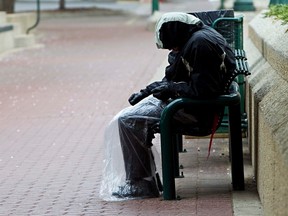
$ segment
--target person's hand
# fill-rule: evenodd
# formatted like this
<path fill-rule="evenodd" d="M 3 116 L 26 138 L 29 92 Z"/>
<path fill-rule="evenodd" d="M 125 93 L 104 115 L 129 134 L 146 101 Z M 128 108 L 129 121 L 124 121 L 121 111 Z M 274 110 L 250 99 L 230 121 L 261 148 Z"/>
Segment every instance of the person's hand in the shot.
<path fill-rule="evenodd" d="M 153 95 L 155 97 L 160 100 L 165 101 L 166 101 L 170 98 L 175 96 L 176 92 L 175 91 L 173 82 L 162 82 L 159 86 L 151 90 L 151 92 Z"/>
<path fill-rule="evenodd" d="M 140 92 L 134 93 L 130 96 L 128 100 L 131 105 L 133 106 L 139 102 L 143 99 L 147 97 L 149 95 L 146 91 L 142 90 Z"/>
<path fill-rule="evenodd" d="M 156 81 L 152 83 L 145 87 L 147 88 L 140 90 L 140 92 L 134 93 L 130 96 L 128 100 L 131 105 L 133 106 L 151 94 L 153 89 L 159 87 L 161 84 L 162 86 L 163 81 Z M 166 82 L 165 80 L 164 82 Z"/>
<path fill-rule="evenodd" d="M 151 94 L 151 91 L 156 88 L 163 84 L 163 82 L 167 82 L 165 81 L 156 81 L 152 83 L 151 83 L 147 86 L 146 86 L 145 90 L 149 93 Z"/>

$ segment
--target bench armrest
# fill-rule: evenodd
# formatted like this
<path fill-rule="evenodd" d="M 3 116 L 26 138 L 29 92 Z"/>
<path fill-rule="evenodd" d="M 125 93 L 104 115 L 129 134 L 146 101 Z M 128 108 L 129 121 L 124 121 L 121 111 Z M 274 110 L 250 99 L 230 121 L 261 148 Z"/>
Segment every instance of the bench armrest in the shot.
<path fill-rule="evenodd" d="M 232 21 L 238 23 L 242 23 L 243 21 L 243 15 L 240 15 L 236 17 L 221 17 L 217 19 L 213 22 L 211 27 L 214 28 L 216 27 L 219 22 L 224 21 Z"/>
<path fill-rule="evenodd" d="M 162 111 L 160 125 L 163 125 L 168 124 L 175 113 L 182 108 L 189 106 L 213 105 L 218 105 L 225 106 L 236 105 L 240 103 L 241 97 L 239 92 L 235 92 L 228 95 L 221 95 L 216 98 L 210 99 L 197 99 L 183 98 L 179 98 L 174 100 L 166 106 L 164 110 Z"/>

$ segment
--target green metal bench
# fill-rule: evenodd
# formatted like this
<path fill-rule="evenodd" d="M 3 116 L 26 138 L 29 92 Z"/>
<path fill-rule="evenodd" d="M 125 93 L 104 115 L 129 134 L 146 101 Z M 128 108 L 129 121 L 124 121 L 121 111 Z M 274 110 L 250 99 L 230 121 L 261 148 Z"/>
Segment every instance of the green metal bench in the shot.
<path fill-rule="evenodd" d="M 235 50 L 235 56 L 237 60 L 237 66 L 247 69 L 248 71 L 248 66 L 246 60 L 247 60 L 245 52 L 243 49 L 243 15 L 236 17 L 222 17 L 217 19 L 210 25 L 224 36 L 228 42 L 231 48 Z M 241 97 L 241 101 L 240 105 L 241 109 L 241 126 L 243 134 L 246 136 L 247 130 L 247 116 L 245 108 L 245 83 L 246 83 L 245 79 L 245 75 L 240 74 L 236 79 L 239 86 L 239 90 Z M 219 133 L 227 132 L 227 114 L 224 118 L 222 125 L 218 130 Z M 230 34 L 228 33 L 229 31 L 234 33 Z"/>
<path fill-rule="evenodd" d="M 245 52 L 243 49 L 243 17 L 244 16 L 240 15 L 235 18 L 233 9 L 223 10 L 214 11 L 200 12 L 190 13 L 199 18 L 207 25 L 211 26 L 221 34 L 226 40 L 232 49 L 239 52 L 237 59 L 240 64 L 242 63 L 247 65 Z M 239 90 L 241 97 L 241 101 L 240 105 L 241 109 L 241 128 L 244 135 L 247 133 L 247 115 L 245 109 L 245 75 L 240 74 L 236 79 L 239 86 Z M 216 133 L 228 133 L 228 112 L 226 108 L 226 110 L 222 124 L 218 129 Z M 244 54 L 240 57 L 239 54 Z"/>
<path fill-rule="evenodd" d="M 242 105 L 242 99 L 241 90 L 237 84 L 231 85 L 231 83 L 235 80 L 239 82 L 239 75 L 244 77 L 250 74 L 245 53 L 243 49 L 243 30 L 242 33 L 242 39 L 235 35 L 234 23 L 241 23 L 243 26 L 243 17 L 236 18 L 230 17 L 219 17 L 211 21 L 211 16 L 209 16 L 209 20 L 217 31 L 221 33 L 235 51 L 236 65 L 236 69 L 233 75 L 226 80 L 226 90 L 230 89 L 229 93 L 222 95 L 217 98 L 208 100 L 198 100 L 186 98 L 179 98 L 171 102 L 163 111 L 161 116 L 160 127 L 161 148 L 162 162 L 163 186 L 163 196 L 164 200 L 169 200 L 176 199 L 175 178 L 179 176 L 179 153 L 182 149 L 182 135 L 203 136 L 214 134 L 212 130 L 206 132 L 196 133 L 188 128 L 175 123 L 173 119 L 174 114 L 179 110 L 186 107 L 191 107 L 207 105 L 217 107 L 226 107 L 227 118 L 222 118 L 218 123 L 217 128 L 224 124 L 229 125 L 228 129 L 229 135 L 229 144 L 231 167 L 233 190 L 244 190 L 245 186 L 244 179 L 243 154 L 242 136 L 243 122 L 242 118 L 243 114 Z M 203 20 L 203 14 L 191 13 Z M 221 12 L 227 13 L 224 11 L 220 11 L 219 14 L 224 14 Z M 204 12 L 204 18 L 208 13 Z M 229 33 L 229 31 L 233 31 L 233 34 Z M 231 10 L 228 14 L 231 16 Z"/>

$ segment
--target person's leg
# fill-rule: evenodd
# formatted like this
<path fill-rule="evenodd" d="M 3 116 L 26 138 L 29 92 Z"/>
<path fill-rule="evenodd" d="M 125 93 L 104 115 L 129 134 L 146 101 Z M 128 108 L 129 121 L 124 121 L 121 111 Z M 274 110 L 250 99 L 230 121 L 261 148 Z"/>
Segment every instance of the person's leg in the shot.
<path fill-rule="evenodd" d="M 156 168 L 151 148 L 152 144 L 152 139 L 154 138 L 154 134 L 152 130 L 152 126 L 159 122 L 161 113 L 166 104 L 152 97 L 151 96 L 133 107 L 126 112 L 123 112 L 118 118 L 119 133 L 124 161 L 127 182 L 125 186 L 121 187 L 119 191 L 113 194 L 117 196 L 129 197 L 154 196 L 159 195 L 155 179 L 155 172 Z"/>
<path fill-rule="evenodd" d="M 119 125 L 119 133 L 124 160 L 125 164 L 126 178 L 128 180 L 134 180 L 141 179 L 152 176 L 154 165 L 152 162 L 153 160 L 151 149 L 153 136 L 153 132 L 151 130 L 151 126 L 158 122 L 160 118 L 149 117 L 137 115 L 121 116 L 118 121 Z"/>

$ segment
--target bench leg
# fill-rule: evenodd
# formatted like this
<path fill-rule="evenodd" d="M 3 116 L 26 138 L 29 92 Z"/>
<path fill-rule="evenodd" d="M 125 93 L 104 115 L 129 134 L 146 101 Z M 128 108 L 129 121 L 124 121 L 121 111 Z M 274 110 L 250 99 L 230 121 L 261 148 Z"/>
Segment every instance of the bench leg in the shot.
<path fill-rule="evenodd" d="M 182 134 L 176 134 L 176 145 L 178 146 L 178 150 L 179 154 L 180 152 L 184 152 L 183 147 L 183 141 Z"/>
<path fill-rule="evenodd" d="M 236 104 L 238 105 L 233 105 L 229 107 L 229 120 L 230 140 L 230 144 L 231 154 L 230 152 L 231 160 L 231 167 L 232 177 L 233 189 L 236 190 L 243 190 L 245 189 L 244 176 L 243 155 L 242 133 L 241 130 L 241 109 L 240 104 Z"/>
<path fill-rule="evenodd" d="M 172 137 L 174 138 L 174 142 L 172 143 L 173 147 L 173 151 L 174 157 L 173 159 L 174 163 L 174 177 L 176 178 L 180 176 L 179 165 L 179 152 L 178 148 L 179 149 L 178 143 L 179 139 L 178 141 L 179 136 L 180 135 L 176 134 Z"/>
<path fill-rule="evenodd" d="M 175 147 L 173 147 L 173 139 L 175 139 L 169 126 L 168 126 L 163 130 L 161 130 L 161 145 L 162 165 L 163 185 L 163 196 L 164 200 L 172 200 L 176 199 L 175 183 L 174 174 L 175 176 L 174 169 L 174 164 L 175 166 L 174 160 L 175 154 L 174 156 Z"/>

